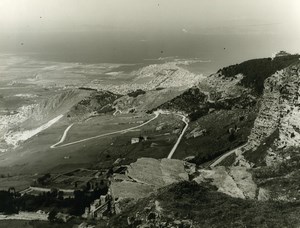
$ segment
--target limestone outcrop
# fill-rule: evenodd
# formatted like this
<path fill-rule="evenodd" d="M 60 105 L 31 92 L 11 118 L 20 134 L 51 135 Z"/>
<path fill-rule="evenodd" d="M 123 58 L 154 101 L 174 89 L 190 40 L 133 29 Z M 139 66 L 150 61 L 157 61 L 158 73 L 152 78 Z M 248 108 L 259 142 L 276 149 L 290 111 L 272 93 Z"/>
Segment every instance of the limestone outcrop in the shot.
<path fill-rule="evenodd" d="M 229 195 L 233 197 L 245 199 L 255 199 L 256 197 L 257 186 L 253 180 L 251 173 L 247 171 L 247 169 L 243 167 L 231 167 L 227 168 L 223 166 L 219 166 L 211 169 L 211 170 L 207 169 L 203 169 L 199 170 L 199 175 L 194 180 L 198 183 L 210 181 L 212 185 L 216 186 L 219 192 L 222 192 Z"/>
<path fill-rule="evenodd" d="M 187 171 L 185 169 L 185 162 L 180 160 L 172 159 L 163 159 L 159 160 L 151 158 L 139 158 L 136 162 L 129 165 L 125 174 L 128 178 L 120 182 L 113 180 L 110 187 L 112 194 L 114 198 L 122 199 L 131 198 L 136 199 L 145 197 L 159 188 L 169 185 L 176 182 L 185 181 L 189 180 L 189 176 Z"/>

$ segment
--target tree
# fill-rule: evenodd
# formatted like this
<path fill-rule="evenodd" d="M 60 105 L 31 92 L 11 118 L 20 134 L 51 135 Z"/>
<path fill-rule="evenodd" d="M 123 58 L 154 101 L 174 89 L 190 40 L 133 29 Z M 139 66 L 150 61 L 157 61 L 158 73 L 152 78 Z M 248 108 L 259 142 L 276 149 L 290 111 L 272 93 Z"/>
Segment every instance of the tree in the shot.
<path fill-rule="evenodd" d="M 55 188 L 51 188 L 51 196 L 55 198 L 58 196 L 58 190 Z"/>
<path fill-rule="evenodd" d="M 11 193 L 7 191 L 0 191 L 0 212 L 2 212 L 6 214 L 12 214 L 17 212 L 16 206 L 15 204 L 14 195 Z"/>
<path fill-rule="evenodd" d="M 48 220 L 51 222 L 54 222 L 56 219 L 57 211 L 53 209 L 54 210 L 51 210 L 48 216 Z"/>
<path fill-rule="evenodd" d="M 64 192 L 63 191 L 59 191 L 58 194 L 57 198 L 61 200 L 65 199 L 64 198 L 63 195 L 64 197 Z"/>

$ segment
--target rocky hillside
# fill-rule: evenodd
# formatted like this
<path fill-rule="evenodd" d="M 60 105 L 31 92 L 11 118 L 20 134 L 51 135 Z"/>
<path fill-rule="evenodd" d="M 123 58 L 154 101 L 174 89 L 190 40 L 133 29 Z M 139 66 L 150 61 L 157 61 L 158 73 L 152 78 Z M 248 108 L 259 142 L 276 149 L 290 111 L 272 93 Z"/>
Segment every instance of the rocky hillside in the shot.
<path fill-rule="evenodd" d="M 193 87 L 189 89 L 188 89 L 178 96 L 167 102 L 159 106 L 158 109 L 162 109 L 175 111 L 179 111 L 187 113 L 191 113 L 201 109 L 207 101 L 207 96 L 203 93 L 197 87 Z"/>
<path fill-rule="evenodd" d="M 293 147 L 298 147 L 300 138 L 299 127 L 299 120 L 300 112 L 299 107 L 300 82 L 299 78 L 300 74 L 299 63 L 277 72 L 264 81 L 264 92 L 260 102 L 260 108 L 252 130 L 250 135 L 249 135 L 247 144 L 239 150 L 237 162 L 247 162 L 243 164 L 248 166 L 259 165 L 272 165 L 282 161 L 286 158 L 282 156 L 282 151 L 287 150 Z"/>
<path fill-rule="evenodd" d="M 67 114 L 67 117 L 70 119 L 82 120 L 94 115 L 109 113 L 112 113 L 116 110 L 113 106 L 114 101 L 122 96 L 108 91 L 93 91 L 90 95 L 86 97 L 79 102 L 73 106 Z"/>
<path fill-rule="evenodd" d="M 253 88 L 256 93 L 262 94 L 264 87 L 264 83 L 265 79 L 273 75 L 276 71 L 281 70 L 293 64 L 298 62 L 300 55 L 290 55 L 286 53 L 285 55 L 278 55 L 274 58 L 266 58 L 249 60 L 239 64 L 229 66 L 222 68 L 217 72 L 225 77 L 233 77 L 239 74 L 246 76 L 241 80 L 241 85 L 246 87 Z"/>
<path fill-rule="evenodd" d="M 178 227 L 299 227 L 300 199 L 299 181 L 300 175 L 300 108 L 300 70 L 299 55 L 281 55 L 271 58 L 247 61 L 241 64 L 222 69 L 201 82 L 198 86 L 189 89 L 158 107 L 157 108 L 183 112 L 191 116 L 195 111 L 206 110 L 203 114 L 190 123 L 189 128 L 176 153 L 176 158 L 183 158 L 189 154 L 193 147 L 199 154 L 193 159 L 189 157 L 189 161 L 198 161 L 199 166 L 190 166 L 188 171 L 190 181 L 176 183 L 153 192 L 151 196 L 141 199 L 136 203 L 128 204 L 120 214 L 113 218 L 110 225 L 114 227 L 121 224 L 125 227 L 147 226 Z M 215 166 L 211 166 L 211 161 L 232 150 L 234 152 Z M 204 148 L 213 148 L 210 152 Z"/>
<path fill-rule="evenodd" d="M 182 93 L 182 89 L 178 88 L 170 88 L 162 89 L 164 88 L 160 89 L 152 90 L 148 91 L 138 90 L 128 93 L 128 94 L 121 97 L 114 102 L 114 107 L 118 112 L 119 113 L 146 112 L 153 109 L 170 100 Z"/>
<path fill-rule="evenodd" d="M 299 204 L 288 202 L 275 202 L 271 201 L 265 202 L 260 202 L 249 199 L 245 200 L 237 198 L 233 198 L 225 194 L 216 191 L 214 187 L 209 184 L 198 184 L 194 182 L 182 182 L 180 183 L 171 185 L 162 189 L 158 192 L 147 198 L 139 200 L 138 202 L 129 206 L 125 211 L 111 219 L 109 227 L 202 227 L 272 227 L 276 228 L 287 227 L 298 227 L 300 224 L 299 214 L 300 210 Z"/>
<path fill-rule="evenodd" d="M 216 95 L 216 93 L 210 91 L 213 87 L 218 89 L 218 85 L 210 85 L 209 89 L 195 86 L 191 88 L 186 90 L 181 94 L 174 98 L 157 107 L 151 111 L 159 109 L 185 113 L 189 116 L 190 120 L 194 121 L 216 110 L 229 110 L 237 108 L 243 108 L 245 109 L 254 106 L 256 103 L 256 99 L 244 90 L 239 91 L 235 96 L 231 96 L 228 94 L 222 94 Z M 205 80 L 203 83 L 207 83 L 208 80 L 212 80 L 211 76 L 210 78 Z M 214 79 L 217 80 L 223 80 L 221 79 Z M 225 80 L 223 85 L 226 83 Z"/>

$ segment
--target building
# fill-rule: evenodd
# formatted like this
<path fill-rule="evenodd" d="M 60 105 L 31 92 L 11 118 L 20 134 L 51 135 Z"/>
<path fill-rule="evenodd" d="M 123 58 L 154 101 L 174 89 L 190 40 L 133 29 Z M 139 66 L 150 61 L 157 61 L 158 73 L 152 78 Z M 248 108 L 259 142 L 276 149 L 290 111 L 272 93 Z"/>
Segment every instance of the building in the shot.
<path fill-rule="evenodd" d="M 95 200 L 90 206 L 85 209 L 85 213 L 81 216 L 84 218 L 97 219 L 103 218 L 104 214 L 104 213 L 109 212 L 111 200 L 111 197 L 108 193 L 107 195 L 101 195 L 100 198 Z"/>
<path fill-rule="evenodd" d="M 134 144 L 139 143 L 140 139 L 138 138 L 132 138 L 131 140 L 131 144 Z"/>
<path fill-rule="evenodd" d="M 279 57 L 288 56 L 292 54 L 285 52 L 287 51 L 280 51 L 276 53 L 274 53 L 272 54 L 272 58 Z"/>

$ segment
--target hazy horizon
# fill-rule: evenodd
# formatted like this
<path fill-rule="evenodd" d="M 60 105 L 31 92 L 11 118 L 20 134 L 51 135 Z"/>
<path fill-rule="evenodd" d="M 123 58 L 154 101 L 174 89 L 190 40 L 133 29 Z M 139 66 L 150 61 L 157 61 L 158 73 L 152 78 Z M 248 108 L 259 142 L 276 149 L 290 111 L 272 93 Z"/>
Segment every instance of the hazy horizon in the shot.
<path fill-rule="evenodd" d="M 297 43 L 300 39 L 300 23 L 298 9 L 300 9 L 300 2 L 296 0 L 267 0 L 263 1 L 257 0 L 230 0 L 226 1 L 218 0 L 191 0 L 185 1 L 163 0 L 150 1 L 130 0 L 75 0 L 1 0 L 0 5 L 0 52 L 19 54 L 32 53 L 42 59 L 71 62 L 91 62 L 136 63 L 147 59 L 171 56 L 177 56 L 181 58 L 199 58 L 203 60 L 210 60 L 220 67 L 226 65 L 257 57 L 266 57 L 279 50 L 285 50 L 292 53 L 300 52 L 300 47 Z"/>

